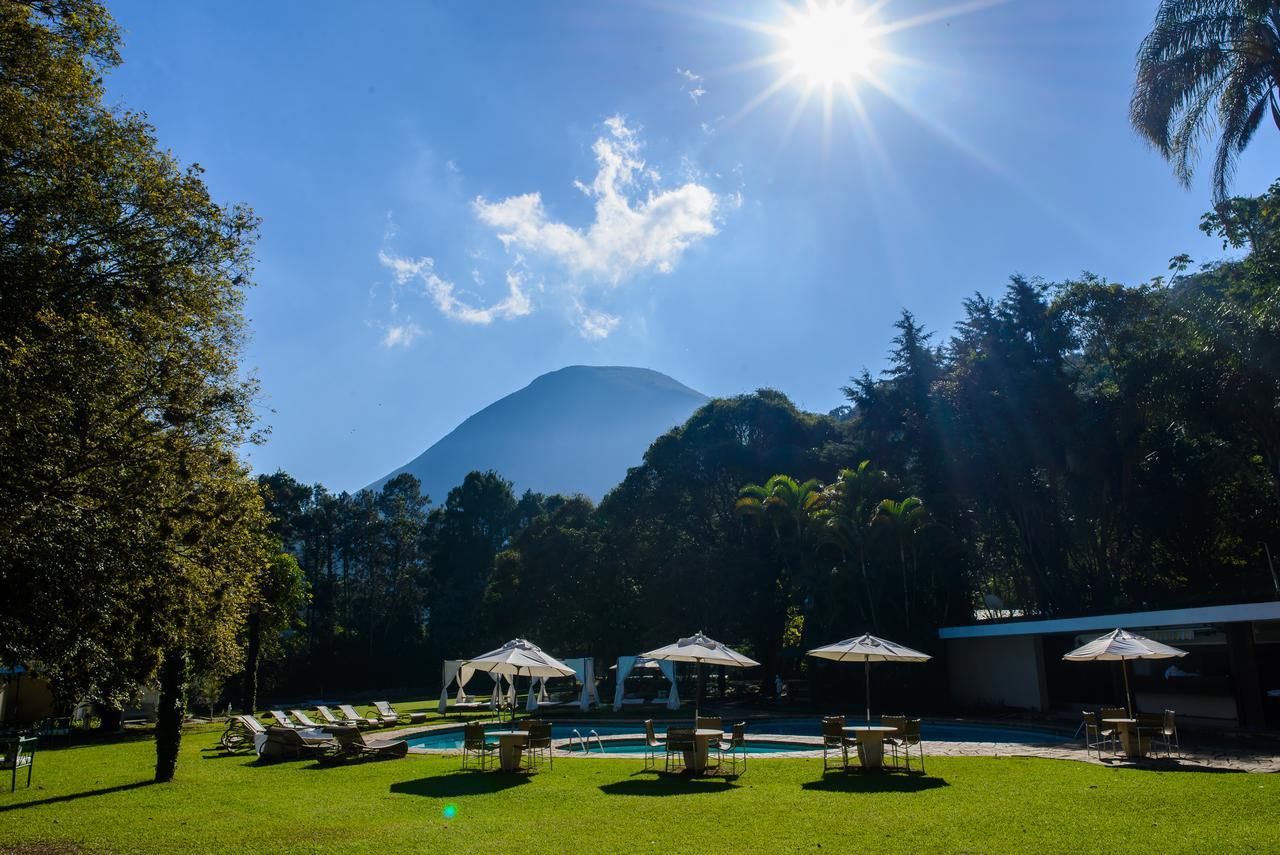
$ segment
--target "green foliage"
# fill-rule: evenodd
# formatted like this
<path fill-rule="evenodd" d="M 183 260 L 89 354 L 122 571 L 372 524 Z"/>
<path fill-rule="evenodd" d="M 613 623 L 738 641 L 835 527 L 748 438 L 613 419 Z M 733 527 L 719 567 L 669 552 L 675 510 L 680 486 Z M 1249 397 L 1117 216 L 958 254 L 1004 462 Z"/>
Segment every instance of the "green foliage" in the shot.
<path fill-rule="evenodd" d="M 1237 155 L 1245 149 L 1267 115 L 1280 128 L 1280 108 L 1275 97 L 1280 75 L 1280 4 L 1274 0 L 1161 0 L 1152 29 L 1140 47 L 1137 60 L 1137 75 L 1129 113 L 1134 126 L 1172 165 L 1181 182 L 1189 185 L 1202 140 L 1217 133 L 1218 143 L 1213 162 L 1213 190 L 1215 203 L 1225 202 Z"/>
<path fill-rule="evenodd" d="M 250 274 L 256 220 L 247 209 L 221 207 L 210 199 L 197 167 L 184 168 L 160 148 L 144 116 L 114 111 L 102 104 L 101 74 L 118 63 L 118 31 L 101 6 L 84 0 L 0 1 L 0 281 L 0 493 L 0 660 L 38 664 L 64 703 L 86 698 L 118 707 L 156 679 L 165 660 L 183 659 L 182 670 L 217 679 L 240 667 L 239 632 L 248 607 L 252 578 L 269 556 L 262 502 L 233 450 L 252 437 L 254 383 L 236 365 L 244 336 L 243 290 Z M 179 709 L 183 698 L 167 696 L 163 702 Z M 184 676 L 167 683 L 181 693 Z"/>

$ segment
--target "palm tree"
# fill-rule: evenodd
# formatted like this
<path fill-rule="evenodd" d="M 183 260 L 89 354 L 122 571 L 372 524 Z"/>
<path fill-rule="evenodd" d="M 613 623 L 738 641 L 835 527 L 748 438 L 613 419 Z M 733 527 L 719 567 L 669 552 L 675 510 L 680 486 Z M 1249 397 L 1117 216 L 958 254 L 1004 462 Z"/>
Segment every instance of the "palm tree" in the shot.
<path fill-rule="evenodd" d="M 903 604 L 905 625 L 909 628 L 909 602 L 910 598 L 906 557 L 908 546 L 913 545 L 915 535 L 925 522 L 926 512 L 922 501 L 914 496 L 898 501 L 886 498 L 877 506 L 875 521 L 889 529 L 897 542 L 900 558 L 904 598 Z"/>
<path fill-rule="evenodd" d="M 1225 202 L 1236 159 L 1250 141 L 1267 113 L 1280 129 L 1280 104 L 1277 100 L 1277 88 L 1280 84 L 1280 0 L 1161 0 L 1152 30 L 1138 49 L 1136 80 L 1129 113 L 1134 127 L 1174 166 L 1175 173 L 1184 185 L 1189 185 L 1201 141 L 1217 130 L 1220 135 L 1213 168 L 1213 191 L 1216 205 Z"/>
<path fill-rule="evenodd" d="M 842 469 L 834 483 L 823 490 L 820 509 L 813 514 L 820 542 L 833 544 L 846 556 L 856 556 L 866 599 L 866 614 L 875 632 L 879 631 L 874 601 L 867 569 L 866 553 L 872 536 L 871 526 L 878 504 L 876 496 L 883 495 L 881 488 L 887 477 L 885 471 L 870 469 L 870 461 L 864 460 L 854 469 Z"/>
<path fill-rule="evenodd" d="M 814 478 L 800 483 L 787 475 L 775 474 L 762 485 L 750 484 L 740 488 L 740 497 L 735 507 L 737 513 L 741 516 L 768 520 L 771 524 L 786 565 L 789 551 L 785 547 L 785 534 L 794 535 L 795 546 L 794 550 L 795 566 L 787 568 L 790 579 L 782 585 L 784 592 L 796 578 L 800 577 L 804 586 L 811 587 L 811 580 L 807 579 L 805 556 L 809 549 L 809 534 L 813 527 L 812 515 L 819 510 L 823 484 Z M 801 635 L 809 629 L 807 619 Z"/>

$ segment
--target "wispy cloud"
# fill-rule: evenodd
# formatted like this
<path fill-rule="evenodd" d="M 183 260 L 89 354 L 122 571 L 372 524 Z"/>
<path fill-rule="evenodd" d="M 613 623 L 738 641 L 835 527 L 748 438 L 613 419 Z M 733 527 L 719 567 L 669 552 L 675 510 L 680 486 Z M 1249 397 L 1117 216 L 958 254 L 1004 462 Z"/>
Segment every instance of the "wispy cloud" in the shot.
<path fill-rule="evenodd" d="M 699 103 L 700 99 L 707 91 L 703 85 L 705 78 L 689 69 L 677 67 L 675 72 L 682 78 L 681 90 L 688 94 L 691 99 L 695 104 Z"/>
<path fill-rule="evenodd" d="M 592 145 L 597 163 L 597 174 L 589 186 L 579 182 L 577 186 L 595 201 L 595 221 L 582 230 L 550 218 L 538 191 L 491 202 L 479 196 L 473 205 L 480 221 L 496 229 L 499 238 L 508 249 L 519 249 L 556 260 L 575 275 L 592 277 L 615 285 L 642 271 L 671 272 L 688 246 L 715 233 L 716 194 L 695 180 L 671 190 L 642 186 L 642 181 L 654 185 L 657 175 L 645 169 L 639 138 L 619 115 L 605 121 L 606 132 Z"/>
<path fill-rule="evenodd" d="M 499 318 L 515 318 L 530 314 L 533 306 L 524 290 L 524 274 L 516 269 L 508 270 L 506 276 L 508 292 L 504 299 L 486 308 L 475 307 L 457 297 L 455 285 L 435 274 L 433 259 L 428 257 L 410 258 L 379 250 L 379 260 L 391 272 L 397 286 L 417 284 L 445 317 L 467 323 L 486 325 Z"/>
<path fill-rule="evenodd" d="M 383 326 L 383 347 L 408 349 L 425 331 L 407 318 L 398 322 L 402 304 L 412 295 L 429 300 L 445 319 L 480 326 L 533 314 L 537 300 L 553 299 L 569 309 L 569 317 L 580 335 L 591 342 L 606 339 L 619 327 L 621 317 L 583 303 L 585 292 L 592 287 L 614 288 L 643 273 L 671 273 L 689 247 L 717 233 L 719 215 L 736 207 L 735 196 L 716 196 L 692 161 L 680 160 L 676 170 L 685 177 L 679 186 L 664 187 L 662 172 L 644 161 L 639 132 L 617 115 L 606 119 L 592 147 L 597 170 L 590 182 L 575 181 L 573 185 L 593 201 L 593 220 L 576 226 L 552 217 L 539 190 L 492 201 L 476 196 L 470 206 L 479 223 L 491 229 L 506 250 L 505 295 L 485 305 L 486 279 L 494 264 L 482 246 L 472 246 L 466 252 L 473 290 L 463 289 L 438 271 L 434 257 L 401 255 L 389 247 L 399 234 L 389 213 L 378 260 L 391 274 L 390 323 Z M 679 69 L 695 102 L 703 93 L 700 75 Z M 459 174 L 452 160 L 442 170 L 455 177 Z M 543 272 L 541 264 L 555 268 Z"/>
<path fill-rule="evenodd" d="M 384 348 L 391 349 L 407 349 L 411 347 L 414 340 L 424 334 L 421 327 L 406 317 L 405 322 L 397 324 L 393 323 L 386 327 L 381 343 Z"/>
<path fill-rule="evenodd" d="M 580 304 L 576 304 L 577 314 L 577 327 L 581 336 L 590 341 L 596 341 L 606 339 L 620 323 L 620 317 L 594 309 L 590 309 Z"/>

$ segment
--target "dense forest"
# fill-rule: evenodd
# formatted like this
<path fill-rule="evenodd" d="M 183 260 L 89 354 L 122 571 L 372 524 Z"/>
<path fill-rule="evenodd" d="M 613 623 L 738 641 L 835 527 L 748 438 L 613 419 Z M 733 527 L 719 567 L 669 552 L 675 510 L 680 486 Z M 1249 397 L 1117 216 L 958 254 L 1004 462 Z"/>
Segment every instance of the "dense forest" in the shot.
<path fill-rule="evenodd" d="M 441 659 L 471 655 L 520 634 L 563 656 L 629 654 L 699 629 L 739 644 L 765 664 L 764 678 L 804 670 L 803 648 L 868 630 L 935 649 L 937 626 L 972 621 L 976 610 L 1050 616 L 1268 599 L 1280 594 L 1272 561 L 1280 510 L 1280 182 L 1261 198 L 1237 199 L 1204 218 L 1201 227 L 1241 257 L 1192 269 L 1190 257 L 1174 258 L 1169 276 L 1127 287 L 1091 276 L 1052 285 L 1015 275 L 997 296 L 974 295 L 950 337 L 943 341 L 903 311 L 883 373 L 860 372 L 844 390 L 849 404 L 828 415 L 803 413 L 775 389 L 711 402 L 651 445 L 642 462 L 597 506 L 583 497 L 516 495 L 500 473 L 473 473 L 445 497 L 422 497 L 412 476 L 399 476 L 378 493 L 336 494 L 279 473 L 259 479 L 280 538 L 304 568 L 312 593 L 305 620 L 273 677 L 280 690 L 363 684 L 432 685 Z"/>

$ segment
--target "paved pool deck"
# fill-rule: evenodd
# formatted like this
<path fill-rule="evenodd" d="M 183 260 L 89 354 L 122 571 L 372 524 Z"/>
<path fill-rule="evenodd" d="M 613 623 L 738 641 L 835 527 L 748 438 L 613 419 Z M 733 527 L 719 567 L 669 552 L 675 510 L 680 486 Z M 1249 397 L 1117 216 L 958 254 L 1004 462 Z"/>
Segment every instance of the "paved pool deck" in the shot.
<path fill-rule="evenodd" d="M 922 741 L 925 756 L 1029 757 L 1083 762 L 1112 767 L 1166 770 L 1265 773 L 1280 773 L 1280 751 L 1274 742 L 1260 742 L 1256 747 L 1245 744 L 1196 746 L 1193 740 L 1185 740 L 1181 757 L 1149 757 L 1137 760 L 1086 751 L 1078 738 L 1051 745 L 1034 745 L 1019 743 Z M 774 759 L 813 759 L 821 756 L 821 738 L 811 736 L 775 735 L 762 733 L 751 733 L 747 739 L 768 737 L 770 743 L 794 743 L 795 751 L 776 751 L 751 756 L 750 762 Z M 636 734 L 600 737 L 605 751 L 590 751 L 589 758 L 641 759 L 639 754 L 607 751 L 611 741 L 643 735 L 643 724 L 632 719 L 592 719 L 591 725 L 635 725 Z M 460 723 L 410 727 L 386 731 L 376 731 L 379 737 L 405 738 L 443 730 L 460 729 Z M 557 740 L 555 750 L 556 757 L 585 759 L 581 750 L 568 750 L 571 740 Z M 460 755 L 459 749 L 432 749 L 411 747 L 411 753 Z M 483 723 L 496 723 L 496 718 Z"/>

